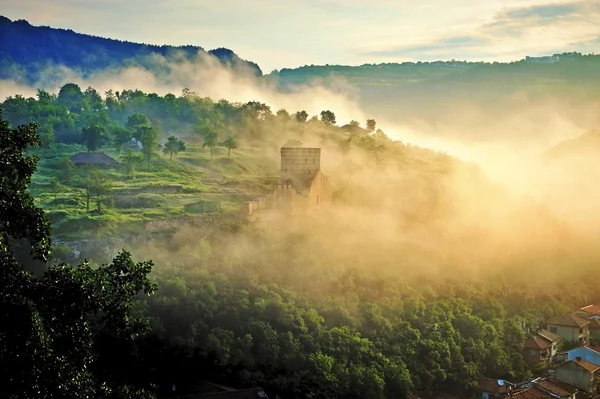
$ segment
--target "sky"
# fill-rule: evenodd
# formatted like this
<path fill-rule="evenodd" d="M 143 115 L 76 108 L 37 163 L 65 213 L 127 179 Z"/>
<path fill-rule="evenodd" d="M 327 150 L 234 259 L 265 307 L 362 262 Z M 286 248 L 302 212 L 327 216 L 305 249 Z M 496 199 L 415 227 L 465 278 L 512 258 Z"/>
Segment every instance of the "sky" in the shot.
<path fill-rule="evenodd" d="M 152 44 L 197 45 L 207 50 L 220 47 L 230 48 L 243 58 L 257 62 L 266 74 L 274 69 L 327 64 L 359 65 L 369 63 L 412 61 L 457 60 L 509 61 L 522 59 L 526 56 L 549 55 L 557 52 L 574 51 L 585 53 L 600 53 L 600 0 L 567 1 L 533 0 L 206 0 L 51 0 L 0 0 L 0 14 L 13 20 L 25 19 L 34 25 L 46 25 L 99 36 Z"/>

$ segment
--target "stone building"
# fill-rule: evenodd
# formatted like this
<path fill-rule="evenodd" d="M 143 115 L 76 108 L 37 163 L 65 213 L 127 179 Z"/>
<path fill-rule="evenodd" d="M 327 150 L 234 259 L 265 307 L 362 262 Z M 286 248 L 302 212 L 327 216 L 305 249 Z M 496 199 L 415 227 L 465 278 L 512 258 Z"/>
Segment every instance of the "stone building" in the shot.
<path fill-rule="evenodd" d="M 252 201 L 245 203 L 244 211 L 247 215 L 251 215 L 260 210 L 277 209 L 292 213 L 306 211 L 332 201 L 333 189 L 328 177 L 321 172 L 321 148 L 308 148 L 282 147 L 281 152 L 281 166 L 280 170 L 281 182 L 275 186 L 270 194 Z"/>

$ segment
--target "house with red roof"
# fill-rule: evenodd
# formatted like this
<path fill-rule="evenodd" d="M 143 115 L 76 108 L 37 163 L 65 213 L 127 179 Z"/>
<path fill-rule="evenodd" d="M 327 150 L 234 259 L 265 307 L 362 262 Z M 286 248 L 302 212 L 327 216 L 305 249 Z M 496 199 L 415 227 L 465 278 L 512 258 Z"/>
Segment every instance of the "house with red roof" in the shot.
<path fill-rule="evenodd" d="M 593 319 L 600 320 L 600 305 L 595 305 L 591 304 L 593 305 L 588 305 L 574 312 L 575 315 L 588 319 Z"/>
<path fill-rule="evenodd" d="M 580 358 L 577 358 L 563 363 L 555 369 L 555 379 L 568 384 L 581 391 L 591 394 L 596 394 L 598 383 L 600 379 L 600 366 L 584 360 Z"/>
<path fill-rule="evenodd" d="M 526 361 L 531 364 L 535 364 L 542 363 L 547 365 L 553 361 L 557 353 L 559 343 L 564 339 L 560 336 L 543 329 L 534 335 L 527 338 L 524 343 L 523 356 Z"/>
<path fill-rule="evenodd" d="M 572 314 L 565 314 L 549 318 L 551 319 L 546 320 L 546 330 L 563 338 L 568 342 L 576 342 L 582 345 L 589 344 L 590 336 L 589 326 L 591 321 Z"/>

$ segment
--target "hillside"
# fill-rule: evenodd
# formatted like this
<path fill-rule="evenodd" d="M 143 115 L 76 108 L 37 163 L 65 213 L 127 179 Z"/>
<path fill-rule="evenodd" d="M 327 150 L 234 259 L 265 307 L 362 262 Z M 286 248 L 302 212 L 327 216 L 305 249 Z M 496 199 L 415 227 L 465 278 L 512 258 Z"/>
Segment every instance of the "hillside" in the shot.
<path fill-rule="evenodd" d="M 135 65 L 143 66 L 151 70 L 160 68 L 152 56 L 157 55 L 164 57 L 170 62 L 199 61 L 204 56 L 214 56 L 223 64 L 241 73 L 246 73 L 261 77 L 262 72 L 257 64 L 239 58 L 233 51 L 223 48 L 207 51 L 197 46 L 160 46 L 135 43 L 98 37 L 74 32 L 72 30 L 58 29 L 45 26 L 33 26 L 24 20 L 13 21 L 0 15 L 0 37 L 2 41 L 0 48 L 0 79 L 13 79 L 24 83 L 31 84 L 53 78 L 47 75 L 47 67 L 64 66 L 81 73 L 84 78 L 92 73 L 109 68 L 117 68 Z"/>

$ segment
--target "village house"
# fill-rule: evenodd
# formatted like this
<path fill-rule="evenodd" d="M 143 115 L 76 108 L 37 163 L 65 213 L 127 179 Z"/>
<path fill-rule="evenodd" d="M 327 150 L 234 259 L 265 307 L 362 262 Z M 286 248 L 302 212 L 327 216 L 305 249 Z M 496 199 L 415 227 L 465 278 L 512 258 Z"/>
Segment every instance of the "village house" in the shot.
<path fill-rule="evenodd" d="M 600 320 L 600 305 L 593 305 L 593 304 L 581 308 L 581 309 L 575 311 L 574 314 L 580 317 L 587 319 L 593 319 Z"/>
<path fill-rule="evenodd" d="M 541 363 L 546 366 L 553 362 L 558 350 L 558 345 L 563 339 L 558 335 L 543 329 L 535 334 L 527 338 L 524 343 L 523 354 L 524 359 L 530 364 L 537 364 Z"/>
<path fill-rule="evenodd" d="M 513 387 L 513 384 L 505 380 L 483 377 L 479 379 L 478 385 L 478 389 L 481 394 L 483 399 L 493 399 L 503 397 L 507 393 L 511 391 Z"/>
<path fill-rule="evenodd" d="M 555 369 L 555 377 L 557 380 L 568 384 L 579 390 L 592 394 L 597 392 L 597 387 L 600 374 L 600 366 L 594 364 L 586 361 L 580 358 L 577 358 L 563 363 Z"/>
<path fill-rule="evenodd" d="M 524 343 L 523 354 L 523 358 L 527 363 L 535 365 L 541 363 L 546 367 L 550 362 L 552 350 L 552 342 L 548 340 L 543 337 L 536 334 L 527 338 Z"/>
<path fill-rule="evenodd" d="M 590 336 L 589 327 L 590 321 L 575 315 L 570 314 L 566 314 L 551 318 L 546 321 L 546 330 L 552 333 L 560 336 L 568 342 L 577 343 L 584 345 L 589 343 Z"/>
<path fill-rule="evenodd" d="M 371 133 L 368 130 L 361 127 L 357 125 L 351 124 L 347 124 L 340 127 L 340 129 L 345 133 L 350 135 L 363 136 L 367 136 Z"/>
<path fill-rule="evenodd" d="M 92 165 L 99 168 L 107 168 L 116 167 L 119 163 L 114 159 L 104 153 L 79 153 L 69 158 L 77 167 L 88 165 Z"/>
<path fill-rule="evenodd" d="M 123 144 L 121 149 L 122 153 L 126 153 L 129 149 L 133 151 L 131 152 L 138 153 L 141 151 L 143 147 L 142 143 L 134 138 L 131 139 L 131 140 L 124 144 Z"/>
<path fill-rule="evenodd" d="M 581 347 L 577 348 L 565 351 L 566 359 L 564 359 L 568 361 L 573 360 L 580 358 L 588 362 L 598 365 L 600 365 L 600 353 L 597 351 L 589 347 Z"/>
<path fill-rule="evenodd" d="M 558 381 L 554 381 L 544 378 L 537 378 L 532 381 L 532 385 L 538 389 L 545 392 L 554 398 L 567 399 L 575 399 L 577 390 L 567 384 Z"/>

